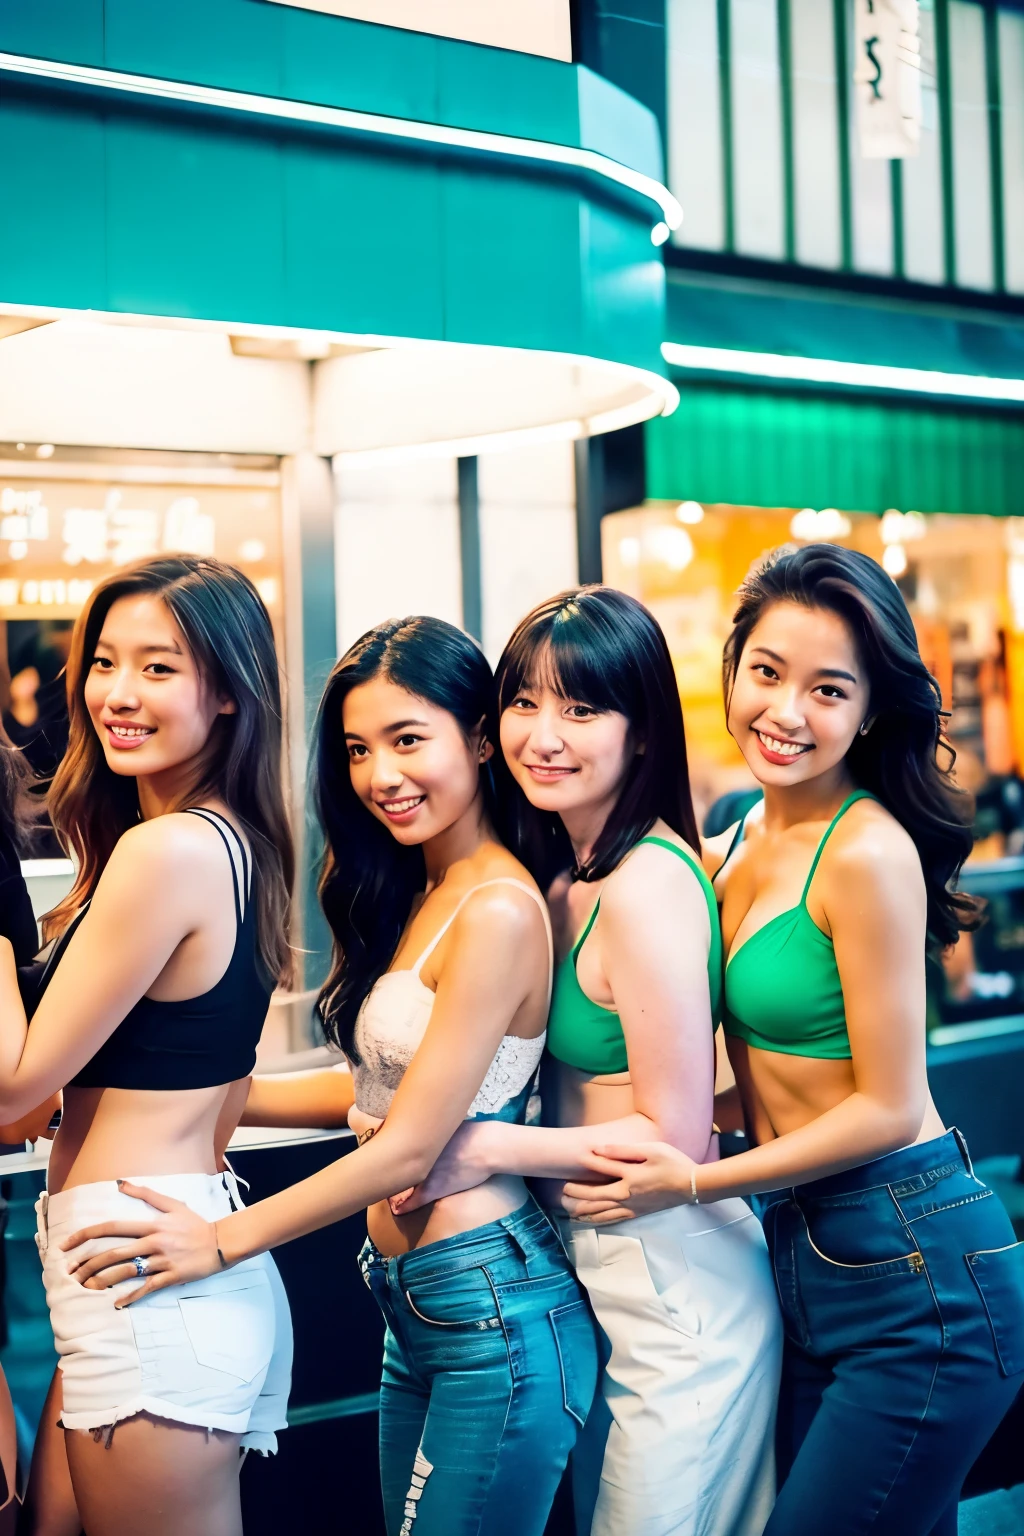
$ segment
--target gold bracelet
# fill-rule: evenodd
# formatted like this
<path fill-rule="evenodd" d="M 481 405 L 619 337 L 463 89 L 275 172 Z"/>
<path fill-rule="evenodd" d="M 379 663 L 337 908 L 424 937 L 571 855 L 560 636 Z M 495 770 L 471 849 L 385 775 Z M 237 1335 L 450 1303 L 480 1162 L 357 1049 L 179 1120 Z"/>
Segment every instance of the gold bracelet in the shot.
<path fill-rule="evenodd" d="M 691 1203 L 695 1205 L 699 1204 L 696 1180 L 697 1165 L 694 1163 L 691 1168 L 690 1184 L 691 1190 Z"/>

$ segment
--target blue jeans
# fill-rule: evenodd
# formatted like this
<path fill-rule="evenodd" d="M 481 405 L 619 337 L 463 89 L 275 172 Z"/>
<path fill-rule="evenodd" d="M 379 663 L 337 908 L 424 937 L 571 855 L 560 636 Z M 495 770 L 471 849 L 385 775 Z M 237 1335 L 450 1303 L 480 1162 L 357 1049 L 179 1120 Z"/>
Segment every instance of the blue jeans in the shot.
<path fill-rule="evenodd" d="M 975 1177 L 963 1139 L 955 1130 L 927 1143 L 901 1150 L 843 1173 L 764 1197 L 762 1210 L 786 1331 L 777 1436 L 779 1494 L 765 1536 L 884 1536 L 955 1536 L 961 1483 L 1021 1387 L 1024 1364 L 1024 1251 L 998 1198 Z"/>
<path fill-rule="evenodd" d="M 598 1372 L 598 1341 L 590 1311 L 561 1245 L 545 1216 L 531 1200 L 510 1216 L 387 1260 L 367 1241 L 359 1259 L 364 1278 L 383 1311 L 387 1326 L 380 1406 L 380 1451 L 383 1500 L 388 1536 L 541 1536 L 565 1465 L 594 1397 Z"/>

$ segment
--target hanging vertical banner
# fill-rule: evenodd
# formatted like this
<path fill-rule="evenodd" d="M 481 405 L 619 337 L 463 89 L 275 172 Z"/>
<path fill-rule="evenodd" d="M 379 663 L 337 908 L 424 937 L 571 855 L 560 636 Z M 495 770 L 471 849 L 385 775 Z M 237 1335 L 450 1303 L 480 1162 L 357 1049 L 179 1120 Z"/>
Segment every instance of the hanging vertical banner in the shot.
<path fill-rule="evenodd" d="M 855 53 L 854 76 L 857 130 L 860 153 L 866 158 L 898 159 L 918 155 L 922 116 L 918 0 L 855 0 Z"/>

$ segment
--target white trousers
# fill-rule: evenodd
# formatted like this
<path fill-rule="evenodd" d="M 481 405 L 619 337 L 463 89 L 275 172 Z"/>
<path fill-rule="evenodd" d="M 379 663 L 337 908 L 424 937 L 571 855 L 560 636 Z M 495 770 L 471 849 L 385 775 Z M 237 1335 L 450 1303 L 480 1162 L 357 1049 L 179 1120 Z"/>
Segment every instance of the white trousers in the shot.
<path fill-rule="evenodd" d="M 742 1200 L 734 1199 L 707 1206 L 682 1207 L 604 1227 L 563 1220 L 562 1236 L 610 1348 L 602 1389 L 573 1457 L 578 1532 L 595 1536 L 760 1536 L 770 1514 L 775 1495 L 774 1432 L 782 1349 L 782 1328 L 771 1267 L 760 1223 Z"/>

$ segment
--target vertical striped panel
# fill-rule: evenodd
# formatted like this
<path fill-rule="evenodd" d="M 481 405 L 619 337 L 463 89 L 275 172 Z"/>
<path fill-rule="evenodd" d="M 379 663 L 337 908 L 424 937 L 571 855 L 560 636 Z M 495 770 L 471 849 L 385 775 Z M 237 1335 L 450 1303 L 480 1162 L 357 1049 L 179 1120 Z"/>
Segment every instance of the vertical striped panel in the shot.
<path fill-rule="evenodd" d="M 1016 515 L 1024 504 L 1024 417 L 1015 412 L 988 412 L 851 395 L 822 396 L 684 382 L 678 411 L 645 424 L 648 497 L 764 507 L 836 506 L 844 510 L 882 513 L 886 508 L 981 515 Z"/>
<path fill-rule="evenodd" d="M 963 286 L 989 290 L 994 286 L 992 211 L 984 25 L 983 9 L 971 0 L 949 0 L 950 59 L 952 96 L 952 140 L 954 195 L 954 228 L 957 280 Z"/>
<path fill-rule="evenodd" d="M 849 91 L 849 152 L 852 237 L 852 264 L 856 271 L 881 275 L 892 275 L 894 270 L 892 188 L 889 163 L 883 160 L 865 159 L 860 152 L 856 120 L 855 91 Z M 854 0 L 846 0 L 846 56 L 848 64 L 855 59 L 854 38 Z"/>
<path fill-rule="evenodd" d="M 1000 75 L 1003 190 L 1005 281 L 1008 291 L 1024 294 L 1024 15 L 1001 9 L 998 19 L 999 71 Z"/>
<path fill-rule="evenodd" d="M 805 264 L 835 269 L 842 264 L 838 117 L 835 44 L 832 8 L 821 0 L 791 0 L 791 36 L 796 260 Z"/>
<path fill-rule="evenodd" d="M 855 91 L 850 90 L 849 140 L 852 229 L 852 261 L 856 271 L 888 276 L 894 273 L 894 241 L 891 173 L 889 161 L 865 159 L 860 152 L 856 121 Z M 856 56 L 854 46 L 854 0 L 846 0 L 847 60 L 852 62 Z"/>
<path fill-rule="evenodd" d="M 922 126 L 919 155 L 902 161 L 903 263 L 903 273 L 908 279 L 941 284 L 945 279 L 941 154 L 934 11 L 921 9 L 920 16 L 922 79 Z"/>
<path fill-rule="evenodd" d="M 778 32 L 775 0 L 731 0 L 731 66 L 736 250 L 746 255 L 782 259 L 785 254 L 785 224 Z"/>
<path fill-rule="evenodd" d="M 684 221 L 672 237 L 675 244 L 709 250 L 722 250 L 726 243 L 725 180 L 720 122 L 719 49 L 716 0 L 668 0 L 666 12 L 668 102 L 668 183 L 684 208 Z"/>

